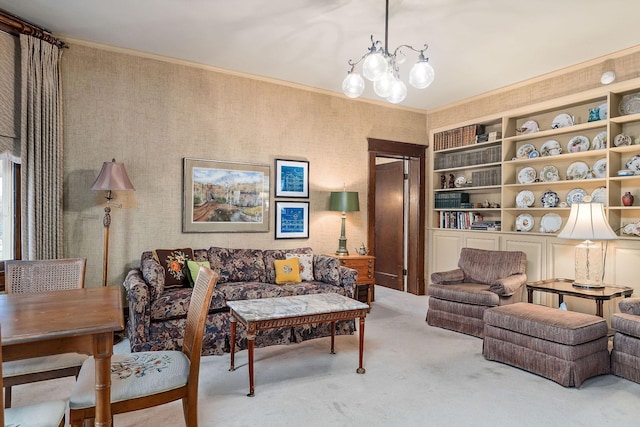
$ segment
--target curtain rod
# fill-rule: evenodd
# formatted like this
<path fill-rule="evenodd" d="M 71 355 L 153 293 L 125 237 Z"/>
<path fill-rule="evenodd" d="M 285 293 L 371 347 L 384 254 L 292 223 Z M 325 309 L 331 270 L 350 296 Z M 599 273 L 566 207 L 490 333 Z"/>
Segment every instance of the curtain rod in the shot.
<path fill-rule="evenodd" d="M 24 34 L 32 36 L 62 48 L 68 47 L 65 43 L 51 35 L 49 31 L 14 15 L 0 8 L 0 30 L 4 31 L 12 35 L 17 36 Z"/>

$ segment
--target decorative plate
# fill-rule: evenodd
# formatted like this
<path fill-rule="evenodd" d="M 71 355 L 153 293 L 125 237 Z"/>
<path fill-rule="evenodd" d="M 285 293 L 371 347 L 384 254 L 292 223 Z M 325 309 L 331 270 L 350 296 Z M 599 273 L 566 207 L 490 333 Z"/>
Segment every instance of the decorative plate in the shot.
<path fill-rule="evenodd" d="M 580 203 L 584 200 L 582 199 L 588 194 L 585 190 L 580 188 L 576 188 L 569 191 L 566 198 L 567 203 L 570 207 L 573 203 Z"/>
<path fill-rule="evenodd" d="M 519 128 L 516 130 L 521 134 L 529 134 L 534 133 L 539 131 L 539 127 L 537 122 L 533 120 L 528 120 Z"/>
<path fill-rule="evenodd" d="M 628 224 L 622 228 L 622 233 L 627 234 L 632 234 L 638 236 L 640 236 L 640 220 L 639 222 L 633 223 Z"/>
<path fill-rule="evenodd" d="M 454 183 L 455 187 L 460 188 L 458 187 L 463 187 L 467 182 L 467 180 L 465 176 L 459 176 L 455 179 Z"/>
<path fill-rule="evenodd" d="M 552 182 L 559 181 L 560 179 L 558 170 L 555 166 L 551 165 L 547 165 L 549 166 L 544 166 L 541 170 L 540 175 L 540 179 L 545 182 Z"/>
<path fill-rule="evenodd" d="M 532 229 L 534 225 L 534 221 L 533 217 L 529 214 L 520 214 L 516 219 L 516 230 L 519 231 L 523 231 L 527 232 L 531 230 Z"/>
<path fill-rule="evenodd" d="M 624 95 L 619 105 L 619 111 L 621 115 L 635 114 L 640 112 L 640 93 L 636 93 L 634 94 Z"/>
<path fill-rule="evenodd" d="M 546 233 L 553 233 L 557 232 L 560 228 L 562 224 L 562 218 L 558 214 L 554 213 L 546 213 L 541 219 L 540 226 L 541 224 L 541 230 Z"/>
<path fill-rule="evenodd" d="M 633 171 L 635 175 L 640 175 L 640 155 L 635 155 L 627 161 L 625 165 L 626 169 L 632 170 Z"/>
<path fill-rule="evenodd" d="M 543 207 L 548 208 L 556 207 L 560 200 L 556 192 L 552 191 L 549 190 L 542 195 L 541 199 L 543 206 Z"/>
<path fill-rule="evenodd" d="M 617 147 L 624 146 L 628 146 L 632 144 L 632 137 L 621 133 L 621 134 L 616 135 L 614 138 L 614 145 Z"/>
<path fill-rule="evenodd" d="M 605 178 L 607 175 L 607 158 L 603 158 L 598 160 L 594 163 L 592 170 L 592 174 L 594 178 Z"/>
<path fill-rule="evenodd" d="M 606 206 L 607 202 L 606 195 L 606 187 L 601 187 L 597 188 L 591 193 L 592 202 L 602 203 Z"/>
<path fill-rule="evenodd" d="M 592 147 L 594 150 L 603 149 L 607 147 L 607 133 L 608 132 L 604 131 L 599 133 L 593 138 L 592 143 Z"/>
<path fill-rule="evenodd" d="M 526 184 L 534 182 L 536 178 L 537 174 L 536 170 L 534 168 L 530 167 L 524 167 L 518 174 L 518 180 L 520 184 Z"/>
<path fill-rule="evenodd" d="M 534 193 L 528 190 L 522 190 L 524 191 L 520 191 L 516 197 L 516 206 L 519 208 L 525 208 L 529 207 L 533 205 L 535 201 L 535 198 Z"/>
<path fill-rule="evenodd" d="M 519 159 L 525 159 L 529 158 L 529 154 L 534 151 L 536 151 L 536 147 L 531 144 L 524 144 L 517 150 L 516 157 Z"/>
<path fill-rule="evenodd" d="M 555 140 L 550 140 L 545 142 L 542 146 L 540 151 L 542 156 L 550 156 L 557 155 L 562 153 L 562 149 L 559 142 Z"/>
<path fill-rule="evenodd" d="M 584 136 L 575 136 L 569 140 L 567 147 L 569 153 L 581 152 L 589 150 L 590 146 L 590 142 L 588 138 Z"/>
<path fill-rule="evenodd" d="M 599 116 L 600 120 L 606 120 L 608 117 L 608 106 L 606 102 L 598 106 L 599 112 Z"/>
<path fill-rule="evenodd" d="M 551 127 L 552 129 L 556 129 L 565 127 L 572 126 L 574 125 L 574 121 L 573 117 L 568 114 L 564 113 L 557 116 L 553 119 Z"/>
<path fill-rule="evenodd" d="M 577 161 L 569 165 L 567 172 L 567 179 L 571 179 L 575 180 L 586 179 L 588 176 L 590 169 L 587 164 L 581 161 Z"/>

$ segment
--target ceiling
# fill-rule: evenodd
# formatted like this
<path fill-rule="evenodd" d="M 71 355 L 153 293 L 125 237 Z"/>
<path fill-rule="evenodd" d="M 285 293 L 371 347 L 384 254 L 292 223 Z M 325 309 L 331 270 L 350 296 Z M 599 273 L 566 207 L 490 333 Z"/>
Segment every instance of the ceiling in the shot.
<path fill-rule="evenodd" d="M 98 2 L 82 0 L 0 0 L 0 8 L 54 32 L 62 39 L 66 36 L 165 56 L 335 92 L 341 94 L 341 84 L 349 68 L 346 60 L 360 58 L 370 46 L 370 35 L 384 42 L 385 1 L 378 0 L 113 0 Z M 640 2 L 624 0 L 390 0 L 388 49 L 393 50 L 399 45 L 430 46 L 426 53 L 436 73 L 434 84 L 420 91 L 410 86 L 403 106 L 428 110 L 640 44 L 640 33 L 637 29 L 640 12 Z M 412 63 L 418 58 L 406 50 L 407 61 L 400 67 L 406 83 Z M 379 100 L 367 80 L 363 97 Z"/>

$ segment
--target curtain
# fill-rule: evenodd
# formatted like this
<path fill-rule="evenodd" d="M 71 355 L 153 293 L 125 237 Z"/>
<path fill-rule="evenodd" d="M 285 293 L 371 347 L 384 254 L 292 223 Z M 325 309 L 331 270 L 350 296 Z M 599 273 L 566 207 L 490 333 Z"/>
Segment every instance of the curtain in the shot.
<path fill-rule="evenodd" d="M 21 129 L 20 137 L 22 172 L 21 188 L 22 204 L 22 258 L 26 260 L 62 258 L 63 254 L 63 136 L 62 109 L 62 91 L 59 70 L 59 60 L 62 52 L 59 47 L 28 35 L 20 35 L 21 61 Z"/>

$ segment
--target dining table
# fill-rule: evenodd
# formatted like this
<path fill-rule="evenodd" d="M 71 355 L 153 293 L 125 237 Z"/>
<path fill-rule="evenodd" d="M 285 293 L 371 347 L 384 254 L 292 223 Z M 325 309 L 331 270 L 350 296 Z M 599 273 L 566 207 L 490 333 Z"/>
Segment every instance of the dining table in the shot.
<path fill-rule="evenodd" d="M 114 332 L 124 330 L 124 317 L 121 286 L 105 286 L 69 290 L 20 294 L 0 294 L 0 313 L 2 360 L 9 361 L 72 352 L 92 355 L 95 359 L 96 381 L 96 403 L 95 426 L 112 426 L 112 417 L 110 403 L 110 367 L 113 350 Z"/>

